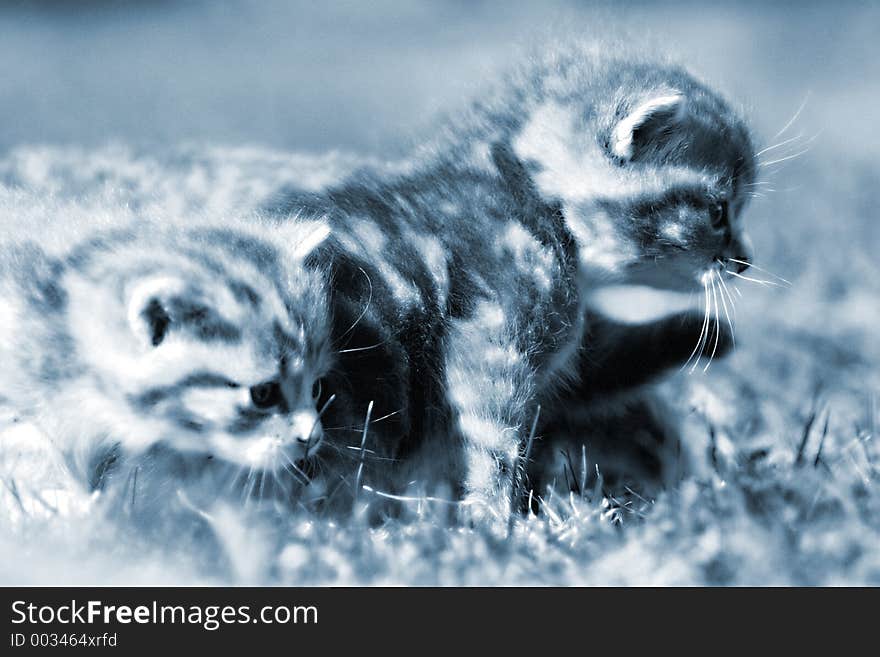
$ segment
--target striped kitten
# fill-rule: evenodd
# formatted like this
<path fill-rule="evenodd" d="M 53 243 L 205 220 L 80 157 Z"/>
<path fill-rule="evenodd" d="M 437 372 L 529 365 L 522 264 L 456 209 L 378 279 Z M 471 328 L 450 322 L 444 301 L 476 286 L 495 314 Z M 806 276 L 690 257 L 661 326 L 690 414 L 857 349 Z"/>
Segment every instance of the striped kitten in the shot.
<path fill-rule="evenodd" d="M 315 453 L 324 438 L 316 405 L 322 376 L 332 367 L 326 276 L 321 266 L 304 266 L 304 259 L 329 234 L 325 222 L 296 220 L 279 227 L 241 222 L 177 224 L 141 221 L 122 227 L 98 230 L 58 254 L 50 254 L 32 241 L 6 242 L 0 252 L 0 292 L 5 304 L 0 337 L 0 399 L 22 419 L 35 422 L 61 452 L 77 478 L 90 489 L 101 488 L 119 472 L 131 477 L 134 464 L 197 469 L 210 463 L 221 464 L 245 486 L 287 485 L 301 460 Z"/>
<path fill-rule="evenodd" d="M 363 403 L 391 388 L 397 406 L 383 406 L 381 414 L 393 413 L 404 437 L 394 450 L 398 462 L 424 440 L 432 460 L 442 455 L 452 480 L 460 486 L 466 518 L 505 519 L 539 403 L 547 409 L 589 399 L 606 383 L 623 388 L 636 386 L 694 352 L 724 351 L 726 343 L 717 329 L 693 349 L 706 322 L 691 315 L 630 333 L 637 340 L 649 335 L 651 348 L 628 353 L 626 329 L 595 318 L 590 298 L 607 285 L 636 284 L 682 291 L 709 290 L 724 276 L 748 266 L 750 252 L 740 219 L 756 169 L 753 149 L 746 125 L 717 94 L 677 67 L 605 57 L 579 46 L 553 55 L 519 72 L 495 95 L 476 104 L 468 116 L 451 121 L 444 137 L 418 153 L 399 176 L 361 172 L 319 195 L 290 190 L 276 208 L 283 212 L 306 210 L 327 216 L 334 234 L 317 252 L 333 263 L 335 307 L 347 308 L 352 359 L 342 368 L 362 381 L 355 394 Z"/>
<path fill-rule="evenodd" d="M 556 52 L 516 75 L 504 90 L 477 110 L 473 140 L 493 154 L 501 176 L 540 203 L 555 205 L 577 243 L 580 268 L 587 291 L 587 320 L 578 367 L 578 383 L 545 408 L 546 422 L 540 427 L 546 438 L 535 451 L 536 461 L 529 484 L 540 490 L 548 466 L 541 461 L 573 446 L 579 456 L 585 440 L 602 449 L 610 417 L 627 439 L 617 445 L 618 460 L 610 444 L 603 465 L 607 471 L 635 470 L 647 487 L 676 479 L 687 466 L 688 450 L 676 436 L 677 418 L 669 414 L 662 399 L 644 386 L 666 371 L 690 361 L 724 356 L 732 346 L 732 337 L 722 323 L 732 301 L 725 282 L 748 268 L 753 251 L 742 220 L 756 174 L 756 160 L 749 128 L 721 96 L 679 67 L 648 60 L 611 58 L 593 49 L 576 47 Z M 646 286 L 657 289 L 699 293 L 706 312 L 689 311 L 643 324 L 626 324 L 605 316 L 593 302 L 594 294 L 617 284 Z"/>

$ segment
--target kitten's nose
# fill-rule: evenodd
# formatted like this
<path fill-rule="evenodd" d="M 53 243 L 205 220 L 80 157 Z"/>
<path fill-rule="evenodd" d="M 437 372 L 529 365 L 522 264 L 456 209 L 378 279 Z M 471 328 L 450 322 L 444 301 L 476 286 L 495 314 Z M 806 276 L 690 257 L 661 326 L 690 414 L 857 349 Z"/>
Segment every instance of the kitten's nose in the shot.
<path fill-rule="evenodd" d="M 290 440 L 303 447 L 309 448 L 313 448 L 320 442 L 322 435 L 322 428 L 321 423 L 316 411 L 312 409 L 297 411 L 291 414 L 290 423 Z"/>
<path fill-rule="evenodd" d="M 750 239 L 745 236 L 739 236 L 731 239 L 724 251 L 723 261 L 728 269 L 736 273 L 742 273 L 750 267 L 753 256 L 753 251 Z"/>
<path fill-rule="evenodd" d="M 750 263 L 744 258 L 747 256 L 741 256 L 734 259 L 729 259 L 730 263 L 728 267 L 737 273 L 741 273 L 745 271 L 750 267 Z"/>

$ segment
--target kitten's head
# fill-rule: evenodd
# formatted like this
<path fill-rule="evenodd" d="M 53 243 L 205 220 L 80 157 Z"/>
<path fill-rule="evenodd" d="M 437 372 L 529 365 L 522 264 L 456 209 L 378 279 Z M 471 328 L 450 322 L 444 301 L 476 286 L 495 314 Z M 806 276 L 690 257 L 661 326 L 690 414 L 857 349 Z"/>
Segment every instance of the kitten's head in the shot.
<path fill-rule="evenodd" d="M 742 272 L 751 260 L 751 247 L 742 224 L 742 214 L 755 174 L 755 153 L 745 125 L 720 96 L 679 68 L 609 60 L 576 51 L 533 73 L 529 94 L 524 95 L 525 119 L 517 123 L 510 137 L 511 149 L 528 172 L 535 190 L 546 203 L 558 206 L 578 242 L 584 268 L 598 280 L 681 290 L 699 289 L 711 270 Z"/>
<path fill-rule="evenodd" d="M 69 330 L 81 372 L 75 389 L 66 394 L 67 415 L 81 415 L 81 423 L 103 432 L 127 454 L 143 453 L 156 445 L 183 454 L 215 458 L 253 471 L 278 472 L 315 453 L 324 437 L 318 410 L 322 378 L 332 364 L 325 272 L 304 265 L 305 256 L 327 236 L 328 227 L 320 222 L 293 222 L 267 230 L 262 225 L 226 227 L 139 227 L 132 232 L 99 237 L 71 255 L 66 280 Z"/>

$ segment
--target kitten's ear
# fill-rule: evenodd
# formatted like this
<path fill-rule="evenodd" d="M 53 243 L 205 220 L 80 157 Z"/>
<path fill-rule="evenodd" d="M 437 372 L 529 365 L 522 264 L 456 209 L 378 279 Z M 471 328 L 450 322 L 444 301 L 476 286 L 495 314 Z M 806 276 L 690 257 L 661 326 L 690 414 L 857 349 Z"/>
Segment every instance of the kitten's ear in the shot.
<path fill-rule="evenodd" d="M 668 144 L 669 137 L 676 132 L 676 128 L 682 123 L 685 117 L 685 97 L 676 91 L 652 97 L 638 105 L 619 120 L 613 128 L 609 145 L 612 154 L 623 161 L 638 159 L 640 155 L 648 151 L 663 151 Z"/>
<path fill-rule="evenodd" d="M 157 276 L 137 282 L 128 295 L 127 306 L 127 316 L 130 329 L 135 336 L 144 346 L 157 347 L 164 341 L 173 324 L 169 301 L 174 296 L 183 293 L 185 285 L 182 280 L 172 277 Z"/>

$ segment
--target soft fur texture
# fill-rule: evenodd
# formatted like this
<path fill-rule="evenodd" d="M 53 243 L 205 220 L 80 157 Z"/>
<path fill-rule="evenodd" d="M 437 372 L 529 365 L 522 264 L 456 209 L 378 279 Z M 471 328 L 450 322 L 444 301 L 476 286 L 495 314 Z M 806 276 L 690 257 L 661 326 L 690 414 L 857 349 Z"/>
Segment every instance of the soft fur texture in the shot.
<path fill-rule="evenodd" d="M 723 353 L 729 344 L 709 317 L 709 290 L 717 299 L 724 273 L 748 266 L 749 253 L 740 218 L 755 171 L 754 153 L 744 124 L 721 98 L 680 69 L 651 63 L 610 58 L 576 45 L 533 64 L 511 77 L 498 94 L 475 104 L 470 115 L 449 123 L 445 136 L 420 151 L 396 174 L 361 171 L 319 195 L 291 188 L 273 203 L 273 211 L 326 214 L 334 235 L 315 257 L 333 261 L 335 303 L 354 318 L 350 331 L 352 352 L 372 360 L 368 365 L 353 361 L 342 369 L 373 381 L 360 389 L 363 405 L 385 387 L 398 388 L 394 407 L 381 405 L 381 413 L 394 413 L 403 438 L 388 451 L 396 459 L 431 437 L 447 442 L 453 454 L 463 445 L 462 457 L 448 460 L 453 486 L 461 486 L 466 517 L 505 519 L 523 467 L 531 422 L 541 404 L 552 404 L 567 386 L 575 386 L 567 401 L 591 399 L 603 380 L 633 388 L 676 362 Z M 589 298 L 600 286 L 630 282 L 684 291 L 705 290 L 707 315 L 695 325 L 689 316 L 654 327 L 657 337 L 623 328 L 618 337 L 611 322 L 589 322 Z M 629 339 L 670 346 L 669 353 L 641 361 L 644 350 L 628 355 Z M 692 347 L 682 352 L 683 335 Z"/>
<path fill-rule="evenodd" d="M 155 496 L 159 480 L 175 490 L 177 479 L 216 477 L 200 496 L 211 501 L 233 489 L 249 496 L 289 498 L 304 460 L 316 452 L 324 436 L 316 405 L 322 391 L 320 381 L 333 365 L 325 269 L 303 265 L 305 259 L 328 235 L 326 223 L 304 220 L 271 226 L 265 221 L 154 221 L 122 217 L 111 227 L 96 230 L 64 248 L 48 252 L 31 240 L 7 240 L 0 256 L 0 285 L 6 305 L 0 349 L 4 403 L 14 421 L 36 422 L 65 459 L 78 482 L 91 491 L 116 483 L 132 503 L 153 487 L 145 506 L 161 503 Z"/>
<path fill-rule="evenodd" d="M 1 581 L 22 585 L 94 584 L 485 585 L 545 585 L 862 584 L 879 582 L 880 497 L 868 477 L 876 477 L 878 453 L 870 430 L 877 415 L 878 352 L 871 328 L 878 324 L 876 262 L 864 245 L 877 243 L 872 191 L 878 184 L 876 168 L 867 160 L 848 163 L 823 149 L 823 157 L 784 172 L 776 183 L 804 181 L 814 194 L 774 194 L 757 201 L 754 212 L 768 221 L 755 222 L 763 252 L 780 245 L 763 264 L 793 281 L 792 291 L 741 283 L 736 355 L 707 371 L 677 372 L 657 390 L 679 415 L 694 446 L 714 456 L 708 471 L 690 472 L 684 482 L 658 495 L 630 485 L 644 499 L 609 494 L 606 460 L 644 445 L 640 427 L 604 416 L 577 430 L 563 471 L 551 476 L 582 491 L 571 496 L 536 488 L 542 513 L 517 519 L 511 538 L 500 546 L 482 532 L 449 527 L 445 503 L 416 495 L 402 503 L 404 518 L 372 526 L 297 510 L 272 523 L 277 539 L 253 526 L 253 507 L 205 516 L 191 507 L 171 524 L 168 539 L 157 544 L 113 515 L 99 514 L 105 494 L 72 500 L 33 427 L 19 422 L 0 434 Z M 47 249 L 79 239 L 113 217 L 126 217 L 126 205 L 102 196 L 114 172 L 153 171 L 162 196 L 143 197 L 140 186 L 118 192 L 134 206 L 173 207 L 215 149 L 204 149 L 190 164 L 178 149 L 146 155 L 126 149 L 26 148 L 0 163 L 13 187 L 0 190 L 0 221 L 5 235 L 30 229 Z M 266 169 L 279 160 L 273 152 L 254 153 L 257 164 L 238 163 L 234 172 L 242 187 L 261 186 Z M 222 544 L 219 555 L 185 539 L 186 530 L 201 519 Z M 62 179 L 104 167 L 108 174 L 53 196 Z M 162 499 L 141 488 L 135 504 L 154 508 Z M 551 436 L 543 429 L 532 448 L 545 446 Z M 212 206 L 236 190 L 218 188 Z M 349 445 L 359 446 L 361 432 L 350 431 Z M 550 426 L 558 408 L 541 411 Z M 56 172 L 46 179 L 35 175 L 39 170 Z M 365 493 L 361 505 L 378 500 Z M 805 426 L 814 409 L 820 418 Z M 822 398 L 813 398 L 821 382 Z"/>

